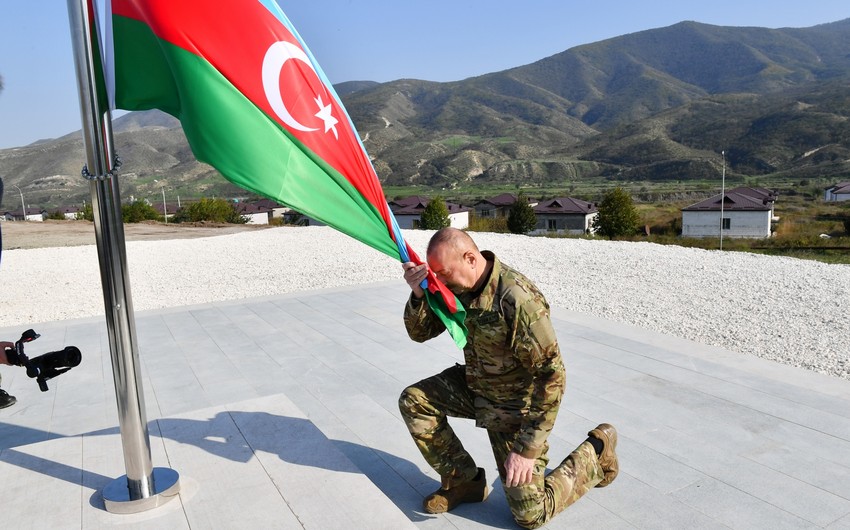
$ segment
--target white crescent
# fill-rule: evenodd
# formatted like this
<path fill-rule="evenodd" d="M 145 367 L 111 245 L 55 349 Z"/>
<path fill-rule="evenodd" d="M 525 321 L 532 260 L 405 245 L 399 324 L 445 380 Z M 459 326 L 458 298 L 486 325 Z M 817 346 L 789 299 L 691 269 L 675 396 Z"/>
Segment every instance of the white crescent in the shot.
<path fill-rule="evenodd" d="M 287 109 L 283 101 L 280 88 L 280 73 L 285 63 L 291 59 L 299 60 L 315 71 L 306 53 L 299 47 L 289 42 L 279 41 L 271 45 L 265 54 L 262 67 L 262 75 L 265 94 L 271 107 L 278 117 L 290 128 L 301 131 L 310 132 L 318 129 L 305 126 L 296 120 Z"/>

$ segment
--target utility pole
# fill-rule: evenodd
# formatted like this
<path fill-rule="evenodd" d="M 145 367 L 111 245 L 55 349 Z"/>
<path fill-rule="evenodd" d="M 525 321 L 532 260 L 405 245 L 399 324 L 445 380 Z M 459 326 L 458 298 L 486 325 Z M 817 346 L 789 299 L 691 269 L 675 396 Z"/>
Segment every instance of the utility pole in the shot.
<path fill-rule="evenodd" d="M 723 214 L 724 216 L 725 194 L 725 174 L 726 170 L 725 155 L 725 150 L 721 151 L 722 157 L 722 180 L 721 195 L 720 218 L 720 243 L 719 250 L 723 251 L 722 250 L 723 246 L 723 227 L 724 221 Z"/>
<path fill-rule="evenodd" d="M 164 186 L 161 186 L 163 204 L 163 208 L 165 224 L 168 224 L 166 199 Z"/>
<path fill-rule="evenodd" d="M 21 190 L 18 186 L 13 184 L 12 186 L 18 189 L 19 193 L 20 193 L 21 203 L 22 207 L 23 221 L 28 221 L 26 209 L 24 201 L 24 197 Z"/>
<path fill-rule="evenodd" d="M 163 212 L 165 224 L 169 223 L 168 222 L 167 217 L 167 208 L 165 190 L 165 181 L 154 179 L 154 182 L 159 184 L 161 189 L 162 197 Z"/>

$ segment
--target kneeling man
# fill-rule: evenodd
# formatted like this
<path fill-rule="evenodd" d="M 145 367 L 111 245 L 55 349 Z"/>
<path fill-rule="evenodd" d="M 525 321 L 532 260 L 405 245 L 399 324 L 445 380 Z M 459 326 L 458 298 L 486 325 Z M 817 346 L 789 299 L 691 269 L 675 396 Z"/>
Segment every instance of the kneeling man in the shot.
<path fill-rule="evenodd" d="M 604 422 L 589 432 L 587 438 L 548 475 L 544 474 L 549 460 L 547 438 L 554 425 L 564 390 L 565 373 L 547 302 L 535 285 L 519 272 L 500 262 L 492 252 L 480 250 L 466 232 L 447 227 L 434 234 L 427 249 L 427 263 L 437 278 L 456 294 L 467 310 L 468 341 L 464 349 L 465 365 L 456 365 L 406 388 L 399 399 L 401 413 L 413 438 L 424 458 L 441 475 L 441 487 L 423 500 L 426 513 L 443 513 L 462 503 L 483 501 L 488 493 L 484 470 L 478 467 L 448 424 L 447 416 L 475 419 L 477 426 L 486 428 L 508 502 L 516 523 L 525 528 L 539 528 L 593 487 L 605 487 L 617 477 L 619 467 L 616 453 L 617 433 L 613 426 Z M 404 264 L 404 277 L 412 291 L 404 312 L 404 323 L 411 339 L 421 343 L 442 333 L 446 329 L 424 300 L 424 292 L 420 285 L 427 273 L 426 265 Z"/>

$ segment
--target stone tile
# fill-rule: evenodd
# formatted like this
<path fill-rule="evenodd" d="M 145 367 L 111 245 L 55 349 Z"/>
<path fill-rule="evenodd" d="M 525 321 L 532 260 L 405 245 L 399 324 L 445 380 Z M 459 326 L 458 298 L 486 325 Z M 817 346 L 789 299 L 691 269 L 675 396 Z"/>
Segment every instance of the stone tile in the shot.
<path fill-rule="evenodd" d="M 675 460 L 684 463 L 709 477 L 719 481 L 770 505 L 781 506 L 784 511 L 804 520 L 823 526 L 850 512 L 850 500 L 813 486 L 807 483 L 738 455 L 734 451 L 734 441 L 718 438 L 710 443 L 705 443 L 705 438 L 699 436 L 695 437 L 669 429 L 664 429 L 640 435 L 640 441 Z"/>
<path fill-rule="evenodd" d="M 6 449 L 0 452 L 0 475 L 9 494 L 1 501 L 4 523 L 21 527 L 68 528 L 77 528 L 81 519 L 80 491 L 83 471 L 80 467 L 81 440 L 77 438 L 51 440 L 31 445 Z M 51 485 L 49 495 L 46 499 L 38 494 L 46 483 Z M 18 521 L 25 524 L 18 526 Z"/>
<path fill-rule="evenodd" d="M 833 523 L 826 527 L 829 530 L 850 530 L 850 513 L 848 515 Z"/>
<path fill-rule="evenodd" d="M 673 494 L 665 494 L 629 475 L 619 475 L 614 483 L 602 490 L 593 490 L 585 496 L 637 528 L 669 529 L 696 528 L 719 528 L 723 526 L 711 517 L 676 498 Z M 585 502 L 584 497 L 578 502 Z"/>
<path fill-rule="evenodd" d="M 674 493 L 673 496 L 681 502 L 709 516 L 722 524 L 735 529 L 790 529 L 813 528 L 812 523 L 796 516 L 778 507 L 750 495 L 719 480 L 705 479 Z"/>
<path fill-rule="evenodd" d="M 262 400 L 234 405 L 239 411 L 230 412 L 230 416 L 281 494 L 286 500 L 286 504 L 297 516 L 300 523 L 306 527 L 327 528 L 349 527 L 398 529 L 412 526 L 400 511 L 385 497 L 377 495 L 378 491 L 342 453 L 338 452 L 330 441 L 283 396 L 275 396 Z"/>
<path fill-rule="evenodd" d="M 776 443 L 772 443 L 742 454 L 745 457 L 772 469 L 788 475 L 811 485 L 838 496 L 847 498 L 850 493 L 850 467 L 839 465 L 825 465 L 821 457 L 814 455 L 811 451 L 799 450 Z"/>
<path fill-rule="evenodd" d="M 617 447 L 618 457 L 622 463 L 621 474 L 627 474 L 637 478 L 645 484 L 664 494 L 669 494 L 695 483 L 706 478 L 706 475 L 685 464 L 629 438 L 620 435 Z"/>

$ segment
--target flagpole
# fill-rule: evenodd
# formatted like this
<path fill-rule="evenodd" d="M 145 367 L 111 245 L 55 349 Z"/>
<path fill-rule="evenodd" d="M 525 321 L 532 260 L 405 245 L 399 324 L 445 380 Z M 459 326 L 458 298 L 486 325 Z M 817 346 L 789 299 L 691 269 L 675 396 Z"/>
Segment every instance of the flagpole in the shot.
<path fill-rule="evenodd" d="M 118 180 L 115 174 L 120 163 L 115 158 L 109 106 L 98 96 L 96 52 L 92 43 L 96 15 L 92 0 L 67 0 L 81 111 L 82 130 L 86 154 L 86 165 L 82 174 L 89 180 L 109 342 L 126 474 L 105 485 L 102 493 L 106 510 L 112 513 L 135 513 L 155 508 L 176 497 L 179 490 L 179 474 L 167 468 L 153 468 L 145 411 L 143 389 L 138 364 L 138 350 L 127 264 Z"/>

